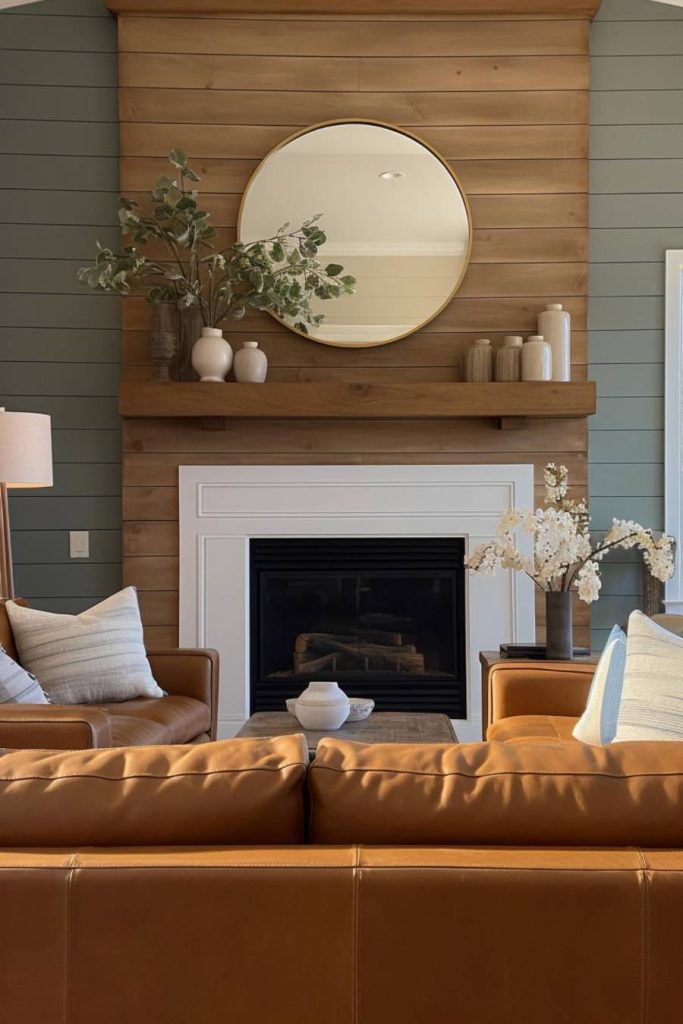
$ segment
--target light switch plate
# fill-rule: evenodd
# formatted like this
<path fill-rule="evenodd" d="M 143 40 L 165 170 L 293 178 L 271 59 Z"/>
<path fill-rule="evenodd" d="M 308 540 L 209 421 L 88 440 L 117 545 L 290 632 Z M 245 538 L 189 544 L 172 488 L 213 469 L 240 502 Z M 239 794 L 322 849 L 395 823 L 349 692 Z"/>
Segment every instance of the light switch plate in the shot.
<path fill-rule="evenodd" d="M 69 537 L 70 545 L 70 556 L 72 559 L 81 558 L 89 558 L 89 531 L 70 531 Z"/>

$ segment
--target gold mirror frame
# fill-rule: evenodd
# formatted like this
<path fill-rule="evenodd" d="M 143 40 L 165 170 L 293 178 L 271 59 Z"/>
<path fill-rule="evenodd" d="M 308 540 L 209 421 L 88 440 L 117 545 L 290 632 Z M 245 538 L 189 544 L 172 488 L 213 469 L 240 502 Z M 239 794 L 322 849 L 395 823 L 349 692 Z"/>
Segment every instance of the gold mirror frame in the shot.
<path fill-rule="evenodd" d="M 462 199 L 468 226 L 468 240 L 461 270 L 450 293 L 437 309 L 418 325 L 392 338 L 378 341 L 372 340 L 349 345 L 343 341 L 325 340 L 303 332 L 274 313 L 269 314 L 289 330 L 310 341 L 329 346 L 350 349 L 379 347 L 393 343 L 418 332 L 443 312 L 460 289 L 470 262 L 473 240 L 473 231 L 471 211 L 467 196 L 457 175 L 449 163 L 436 149 L 415 133 L 387 122 L 366 118 L 341 118 L 321 122 L 306 127 L 288 136 L 269 151 L 262 159 L 250 176 L 243 192 L 238 213 L 236 236 L 240 242 L 243 216 L 251 189 L 264 166 L 274 155 L 297 139 L 323 128 L 338 125 L 347 125 L 358 124 L 375 126 L 394 131 L 415 141 L 434 156 L 445 169 L 453 181 Z"/>

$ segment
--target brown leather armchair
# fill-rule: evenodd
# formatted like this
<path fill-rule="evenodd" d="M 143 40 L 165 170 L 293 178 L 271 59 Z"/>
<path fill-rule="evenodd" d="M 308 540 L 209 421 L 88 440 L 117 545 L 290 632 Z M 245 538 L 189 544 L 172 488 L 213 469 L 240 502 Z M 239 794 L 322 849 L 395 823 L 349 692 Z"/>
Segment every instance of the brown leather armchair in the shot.
<path fill-rule="evenodd" d="M 488 721 L 484 724 L 486 739 L 505 741 L 520 739 L 571 739 L 574 726 L 584 710 L 595 668 L 594 663 L 527 660 L 512 660 L 492 665 L 488 679 Z"/>
<path fill-rule="evenodd" d="M 82 749 L 176 743 L 203 743 L 216 738 L 219 667 L 217 651 L 202 649 L 172 649 L 147 653 L 156 681 L 168 695 L 159 699 L 146 698 L 95 705 L 52 705 L 0 704 L 0 749 Z M 6 609 L 3 602 L 0 606 L 0 643 L 10 656 L 19 661 Z"/>

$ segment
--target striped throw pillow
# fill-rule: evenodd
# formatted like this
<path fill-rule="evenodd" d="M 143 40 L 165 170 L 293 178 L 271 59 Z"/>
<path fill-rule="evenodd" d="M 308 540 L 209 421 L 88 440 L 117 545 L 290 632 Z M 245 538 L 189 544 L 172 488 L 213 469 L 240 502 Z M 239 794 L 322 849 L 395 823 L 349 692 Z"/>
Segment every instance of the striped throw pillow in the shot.
<path fill-rule="evenodd" d="M 26 607 L 10 602 L 6 606 L 20 658 L 24 667 L 35 674 L 53 704 L 81 704 L 128 700 L 138 697 L 162 697 L 163 693 L 154 680 L 146 655 L 136 591 L 131 586 L 78 615 L 56 614 Z"/>
<path fill-rule="evenodd" d="M 664 740 L 679 741 L 683 739 L 683 638 L 672 633 L 655 623 L 641 612 L 633 611 L 629 618 L 624 680 L 614 742 L 638 740 Z"/>
<path fill-rule="evenodd" d="M 48 704 L 49 702 L 43 690 L 35 677 L 16 662 L 0 646 L 0 704 L 18 703 L 25 704 Z"/>

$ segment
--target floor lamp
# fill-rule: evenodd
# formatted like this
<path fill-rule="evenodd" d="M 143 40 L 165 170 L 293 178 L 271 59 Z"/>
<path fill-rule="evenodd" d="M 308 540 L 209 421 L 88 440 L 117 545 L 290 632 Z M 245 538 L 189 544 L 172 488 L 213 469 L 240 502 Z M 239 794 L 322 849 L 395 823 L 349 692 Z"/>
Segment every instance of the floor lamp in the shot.
<path fill-rule="evenodd" d="M 53 483 L 51 436 L 51 421 L 48 415 L 33 413 L 9 412 L 0 407 L 0 596 L 4 598 L 14 598 L 14 590 L 8 500 L 8 488 L 50 487 Z"/>

